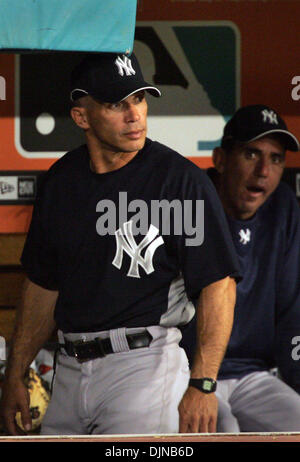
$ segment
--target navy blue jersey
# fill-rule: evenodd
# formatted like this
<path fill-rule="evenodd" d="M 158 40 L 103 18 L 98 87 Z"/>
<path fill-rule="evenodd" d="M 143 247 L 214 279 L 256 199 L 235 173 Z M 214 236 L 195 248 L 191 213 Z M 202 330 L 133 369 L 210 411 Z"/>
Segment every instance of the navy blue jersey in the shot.
<path fill-rule="evenodd" d="M 120 169 L 101 174 L 93 173 L 89 167 L 89 154 L 85 145 L 65 155 L 52 166 L 46 174 L 37 198 L 30 228 L 22 257 L 22 263 L 30 279 L 44 288 L 59 291 L 55 312 L 55 319 L 59 328 L 65 332 L 90 332 L 122 327 L 142 327 L 151 325 L 180 326 L 189 322 L 195 313 L 194 305 L 202 288 L 228 275 L 235 277 L 238 273 L 239 266 L 226 219 L 214 187 L 205 173 L 181 155 L 158 143 L 147 139 L 144 148 L 128 163 Z"/>
<path fill-rule="evenodd" d="M 293 359 L 292 351 L 295 346 L 293 339 L 300 335 L 300 210 L 295 195 L 288 185 L 282 182 L 275 191 L 251 219 L 240 221 L 227 217 L 236 250 L 238 254 L 241 268 L 242 279 L 237 285 L 237 296 L 233 328 L 227 351 L 219 372 L 219 379 L 238 378 L 252 372 L 278 367 L 284 380 L 300 393 L 300 363 Z M 185 337 L 187 353 L 191 356 L 194 348 L 195 327 L 190 326 L 191 333 Z"/>

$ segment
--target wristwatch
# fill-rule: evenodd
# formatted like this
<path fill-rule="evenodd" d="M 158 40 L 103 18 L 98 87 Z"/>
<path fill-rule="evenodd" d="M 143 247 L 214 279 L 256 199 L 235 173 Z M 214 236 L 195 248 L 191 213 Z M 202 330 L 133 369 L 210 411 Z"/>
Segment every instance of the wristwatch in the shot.
<path fill-rule="evenodd" d="M 205 377 L 203 378 L 191 378 L 189 381 L 189 386 L 195 387 L 196 388 L 204 393 L 211 393 L 215 391 L 217 387 L 217 381 L 211 378 Z"/>

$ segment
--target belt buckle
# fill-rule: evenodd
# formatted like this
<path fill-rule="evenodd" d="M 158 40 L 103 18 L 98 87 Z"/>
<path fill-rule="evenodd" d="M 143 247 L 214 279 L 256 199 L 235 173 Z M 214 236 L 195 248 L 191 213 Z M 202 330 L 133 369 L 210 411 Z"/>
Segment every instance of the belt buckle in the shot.
<path fill-rule="evenodd" d="M 95 339 L 91 341 L 81 340 L 77 340 L 73 342 L 74 355 L 77 361 L 81 363 L 94 359 L 105 356 L 102 346 L 100 343 L 100 339 Z"/>
<path fill-rule="evenodd" d="M 87 359 L 83 358 L 82 357 L 81 353 L 84 353 L 83 349 L 81 347 L 82 345 L 87 343 L 87 341 L 83 340 L 77 340 L 73 342 L 73 347 L 74 355 L 77 361 L 80 363 L 87 361 Z"/>

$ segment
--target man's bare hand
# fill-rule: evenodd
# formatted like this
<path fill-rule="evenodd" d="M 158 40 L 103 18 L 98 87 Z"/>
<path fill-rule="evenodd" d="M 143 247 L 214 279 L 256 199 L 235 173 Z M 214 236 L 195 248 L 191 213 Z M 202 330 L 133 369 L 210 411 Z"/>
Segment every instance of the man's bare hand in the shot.
<path fill-rule="evenodd" d="M 179 405 L 179 416 L 180 420 L 179 425 L 179 433 L 212 433 L 216 432 L 216 428 L 218 404 L 217 398 L 214 393 L 206 394 L 193 387 L 189 387 L 185 393 Z"/>
<path fill-rule="evenodd" d="M 24 433 L 16 423 L 15 419 L 17 412 L 21 412 L 21 420 L 24 428 L 29 431 L 32 425 L 29 407 L 30 403 L 30 396 L 27 388 L 22 381 L 13 384 L 9 383 L 5 383 L 3 387 L 3 391 L 1 399 L 0 410 L 1 418 L 6 429 L 9 435 L 17 436 L 20 435 L 24 435 Z"/>

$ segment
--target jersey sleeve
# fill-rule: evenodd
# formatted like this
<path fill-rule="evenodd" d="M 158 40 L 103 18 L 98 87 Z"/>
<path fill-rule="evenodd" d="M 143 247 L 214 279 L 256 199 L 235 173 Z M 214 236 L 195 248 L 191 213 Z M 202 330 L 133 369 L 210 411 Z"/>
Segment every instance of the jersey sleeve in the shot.
<path fill-rule="evenodd" d="M 58 290 L 57 263 L 57 257 L 55 247 L 51 238 L 51 226 L 48 225 L 51 223 L 51 206 L 48 202 L 47 197 L 47 173 L 39 186 L 37 195 L 34 206 L 31 223 L 29 229 L 21 257 L 21 263 L 29 279 L 33 282 L 48 290 Z"/>
<path fill-rule="evenodd" d="M 177 237 L 177 242 L 180 265 L 184 279 L 187 294 L 192 301 L 197 300 L 202 289 L 212 283 L 229 276 L 236 278 L 237 281 L 241 279 L 239 261 L 236 253 L 227 221 L 223 208 L 215 188 L 213 184 L 207 175 L 201 171 L 201 175 L 194 175 L 188 182 L 183 190 L 182 202 L 185 210 L 183 227 L 184 231 L 182 235 Z M 187 213 L 191 208 L 191 204 L 194 206 L 191 214 Z M 192 230 L 195 230 L 192 236 Z M 190 218 L 192 215 L 192 222 Z"/>
<path fill-rule="evenodd" d="M 276 347 L 276 359 L 277 365 L 283 380 L 300 394 L 300 358 L 298 342 L 300 334 L 300 209 L 295 197 L 291 197 L 290 206 L 286 200 L 285 205 L 285 209 L 289 209 L 285 233 L 282 238 L 283 251 L 277 276 L 276 313 L 276 335 L 275 339 Z"/>

